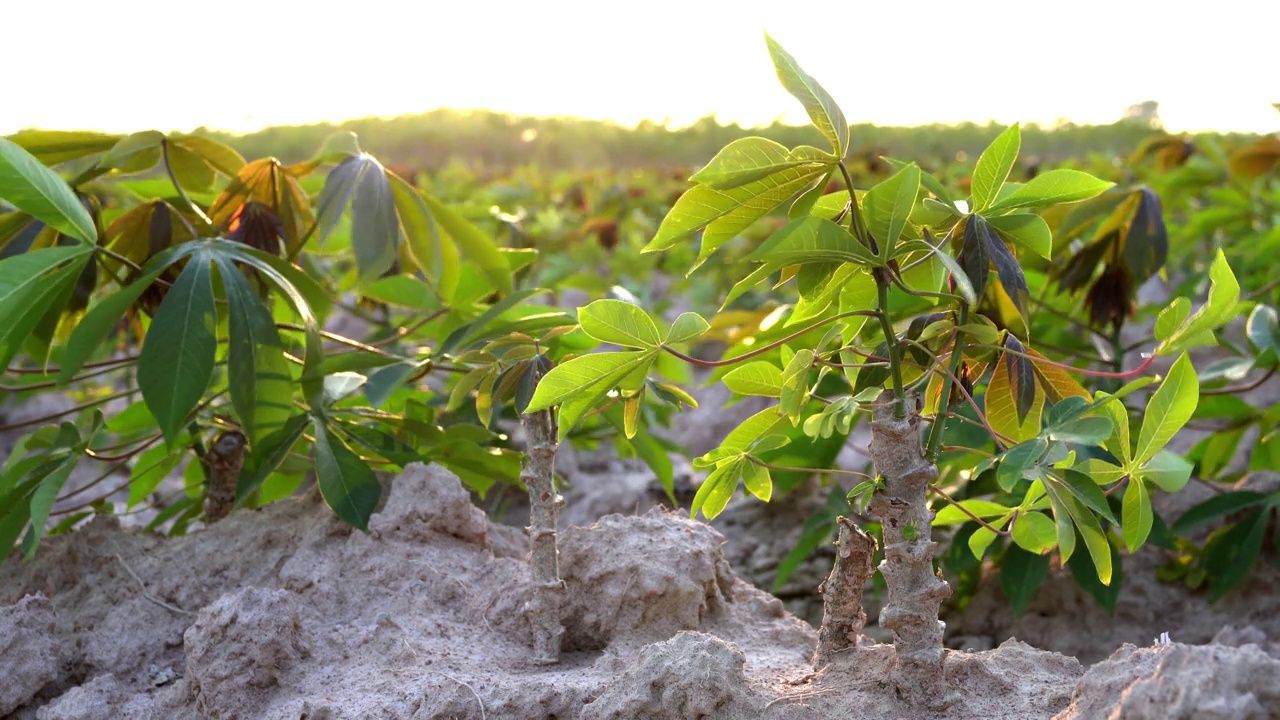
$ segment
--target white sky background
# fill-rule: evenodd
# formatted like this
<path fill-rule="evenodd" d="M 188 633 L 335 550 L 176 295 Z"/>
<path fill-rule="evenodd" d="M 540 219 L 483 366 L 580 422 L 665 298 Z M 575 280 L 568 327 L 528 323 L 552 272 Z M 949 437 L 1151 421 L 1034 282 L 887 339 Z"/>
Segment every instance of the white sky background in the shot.
<path fill-rule="evenodd" d="M 792 122 L 804 122 L 803 112 L 775 80 L 761 32 L 766 28 L 834 95 L 851 122 L 902 125 L 960 121 L 1110 123 L 1129 105 L 1153 98 L 1169 130 L 1280 131 L 1280 58 L 1276 47 L 1280 0 L 1161 3 L 1126 0 L 1005 1 L 855 0 L 510 2 L 475 0 L 348 0 L 341 2 L 278 0 L 0 0 L 0 134 L 24 128 L 188 131 L 200 125 L 241 132 L 274 125 L 422 112 L 440 107 L 482 108 L 536 115 L 574 115 L 632 124 L 644 118 L 684 125 L 710 113 L 747 125 L 766 124 L 779 115 Z"/>

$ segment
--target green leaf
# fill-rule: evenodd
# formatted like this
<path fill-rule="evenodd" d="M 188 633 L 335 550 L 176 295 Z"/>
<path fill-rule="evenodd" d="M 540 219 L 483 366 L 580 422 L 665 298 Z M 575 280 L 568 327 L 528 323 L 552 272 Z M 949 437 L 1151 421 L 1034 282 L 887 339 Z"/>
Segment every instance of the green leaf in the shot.
<path fill-rule="evenodd" d="M 445 338 L 440 347 L 440 352 L 447 353 L 457 349 L 466 349 L 489 334 L 491 324 L 506 312 L 531 297 L 547 291 L 539 289 L 525 289 L 507 295 L 493 304 L 483 313 L 473 321 L 456 329 Z"/>
<path fill-rule="evenodd" d="M 81 457 L 81 452 L 76 452 L 65 458 L 50 463 L 37 472 L 37 476 L 43 475 L 35 489 L 30 502 L 30 515 L 31 529 L 23 542 L 24 557 L 29 560 L 33 557 L 53 506 L 64 485 Z"/>
<path fill-rule="evenodd" d="M 1076 492 L 1084 487 L 1078 483 L 1074 486 L 1069 486 L 1070 492 L 1064 491 L 1063 486 L 1055 482 L 1046 482 L 1045 488 L 1051 499 L 1054 509 L 1059 542 L 1065 562 L 1071 553 L 1068 547 L 1074 547 L 1075 530 L 1069 528 L 1073 524 L 1083 540 L 1096 569 L 1099 581 L 1104 585 L 1111 585 L 1113 565 L 1110 543 L 1093 513 L 1081 501 Z M 1100 495 L 1102 493 L 1090 480 L 1088 484 Z M 1063 522 L 1068 518 L 1070 522 L 1064 530 Z M 1064 511 L 1067 518 L 1060 516 Z"/>
<path fill-rule="evenodd" d="M 741 472 L 743 483 L 748 492 L 763 501 L 767 502 L 772 498 L 773 484 L 769 469 L 759 464 L 748 460 L 743 463 Z"/>
<path fill-rule="evenodd" d="M 766 361 L 753 361 L 736 368 L 725 375 L 722 379 L 724 385 L 734 392 L 743 395 L 747 395 L 771 397 L 780 397 L 783 385 L 783 373 L 778 367 Z"/>
<path fill-rule="evenodd" d="M 913 163 L 871 188 L 863 198 L 862 208 L 868 228 L 881 246 L 881 258 L 890 258 L 912 211 L 920 188 L 921 169 Z"/>
<path fill-rule="evenodd" d="M 814 354 L 812 350 L 805 348 L 796 352 L 782 373 L 779 412 L 790 420 L 793 425 L 797 425 L 809 398 L 808 376 L 813 364 Z"/>
<path fill-rule="evenodd" d="M 938 510 L 932 522 L 932 526 L 943 526 L 961 524 L 972 521 L 970 514 L 975 515 L 984 520 L 1006 517 L 1014 509 L 998 503 L 979 499 L 960 500 L 958 504 L 948 504 Z"/>
<path fill-rule="evenodd" d="M 322 495 L 326 503 L 341 520 L 366 532 L 368 521 L 381 497 L 381 487 L 374 472 L 319 418 L 314 418 L 313 423 L 315 435 L 315 456 L 317 481 Z"/>
<path fill-rule="evenodd" d="M 613 389 L 635 374 L 644 375 L 656 357 L 656 350 L 595 353 L 574 358 L 550 370 L 540 381 L 526 412 L 531 413 L 561 404 L 559 418 L 559 439 L 563 439 L 582 416 Z"/>
<path fill-rule="evenodd" d="M 821 262 L 853 263 L 871 265 L 881 264 L 877 258 L 842 227 L 827 219 L 815 216 L 810 216 L 790 223 L 776 232 L 764 243 L 748 256 L 748 260 L 765 262 L 772 268 Z"/>
<path fill-rule="evenodd" d="M 1114 524 L 1115 519 L 1106 497 L 1100 487 L 1087 474 L 1071 468 L 1062 470 L 1062 485 L 1086 507 Z M 1053 486 L 1058 483 L 1054 480 L 1050 480 L 1048 484 Z"/>
<path fill-rule="evenodd" d="M 1079 585 L 1113 615 L 1123 583 L 1123 568 L 1122 559 L 1117 548 L 1108 542 L 1105 547 L 1099 546 L 1098 551 L 1105 554 L 1105 580 L 1103 580 L 1104 568 L 1097 561 L 1097 557 L 1092 552 L 1075 556 L 1067 563 L 1073 577 Z"/>
<path fill-rule="evenodd" d="M 1244 509 L 1264 504 L 1273 499 L 1268 495 L 1252 491 L 1230 491 L 1213 497 L 1190 508 L 1175 521 L 1171 528 L 1174 533 L 1181 535 L 1212 521 Z"/>
<path fill-rule="evenodd" d="M 457 213 L 429 195 L 419 193 L 435 221 L 456 245 L 463 258 L 478 265 L 487 279 L 501 292 L 510 293 L 514 289 L 510 266 L 507 259 L 492 239 Z"/>
<path fill-rule="evenodd" d="M 757 220 L 771 212 L 802 191 L 824 174 L 824 169 L 801 166 L 780 171 L 731 189 L 719 190 L 703 185 L 695 186 L 683 194 L 664 218 L 653 240 L 644 248 L 644 252 L 660 251 L 674 246 L 681 240 L 704 228 L 699 254 L 693 271 L 725 243 L 737 236 Z"/>
<path fill-rule="evenodd" d="M 1035 468 L 1039 465 L 1048 449 L 1048 444 L 1043 438 L 1035 437 L 1011 447 L 1001 456 L 996 476 L 999 486 L 1007 492 L 1011 492 L 1021 480 L 1028 479 L 1028 470 Z M 1038 476 L 1043 470 L 1038 470 L 1032 477 Z"/>
<path fill-rule="evenodd" d="M 398 256 L 400 233 L 395 201 L 387 176 L 380 165 L 373 161 L 375 165 L 364 172 L 356 186 L 351 208 L 352 225 L 351 238 L 360 285 L 369 285 L 392 267 Z"/>
<path fill-rule="evenodd" d="M 246 460 L 237 483 L 236 502 L 240 504 L 261 486 L 264 481 L 282 464 L 307 428 L 309 416 L 303 412 L 292 417 L 281 427 L 252 448 L 252 454 Z"/>
<path fill-rule="evenodd" d="M 583 331 L 598 341 L 622 346 L 649 349 L 655 348 L 662 344 L 661 334 L 656 324 L 644 310 L 628 302 L 611 299 L 601 299 L 593 302 L 579 310 L 578 315 Z"/>
<path fill-rule="evenodd" d="M 814 168 L 832 166 L 838 158 L 811 147 L 802 146 L 793 151 L 774 141 L 759 137 L 748 137 L 734 140 L 722 149 L 710 162 L 691 177 L 690 181 L 718 189 L 731 189 L 760 179 L 779 171 L 800 167 Z"/>
<path fill-rule="evenodd" d="M 1159 387 L 1148 402 L 1134 455 L 1135 462 L 1141 464 L 1154 457 L 1184 425 L 1194 412 L 1199 396 L 1199 380 L 1189 358 L 1184 352 L 1176 361 Z"/>
<path fill-rule="evenodd" d="M 700 510 L 708 521 L 713 519 L 722 512 L 735 492 L 742 477 L 744 464 L 752 464 L 743 457 L 739 457 L 725 461 L 717 465 L 700 486 L 691 504 L 691 517 L 695 517 Z"/>
<path fill-rule="evenodd" d="M 989 208 L 997 196 L 1016 160 L 1020 149 L 1020 125 L 1015 123 L 995 138 L 979 157 L 971 179 L 971 189 L 973 204 L 973 212 L 981 212 Z"/>
<path fill-rule="evenodd" d="M 0 370 L 7 367 L 45 314 L 54 306 L 54 301 L 76 282 L 93 252 L 92 246 L 81 245 L 48 248 L 11 256 L 0 261 L 0 316 L 5 319 L 0 325 Z"/>
<path fill-rule="evenodd" d="M 678 316 L 669 331 L 664 344 L 677 344 L 687 342 L 705 333 L 710 327 L 706 320 L 696 313 L 692 312 L 685 312 Z"/>
<path fill-rule="evenodd" d="M 1216 601 L 1247 578 L 1252 567 L 1261 552 L 1270 513 L 1259 509 L 1251 513 L 1226 531 L 1211 537 L 1204 550 L 1203 563 L 1209 569 L 1208 578 L 1211 600 Z"/>
<path fill-rule="evenodd" d="M 232 401 L 251 445 L 282 426 L 293 413 L 293 385 L 290 367 L 284 356 L 284 348 L 270 312 L 239 269 L 229 259 L 215 255 L 227 301 L 229 319 L 228 386 Z"/>
<path fill-rule="evenodd" d="M 994 202 L 988 209 L 995 212 L 1031 207 L 1043 207 L 1056 204 L 1076 202 L 1094 197 L 1114 186 L 1114 183 L 1101 180 L 1081 171 L 1066 169 L 1054 169 L 1039 175 L 1007 195 Z"/>
<path fill-rule="evenodd" d="M 144 399 L 159 423 L 167 444 L 171 448 L 209 384 L 215 364 L 216 344 L 215 329 L 217 323 L 210 266 L 203 253 L 191 258 L 155 314 L 138 360 L 137 380 Z"/>
<path fill-rule="evenodd" d="M 389 173 L 393 198 L 406 240 L 409 255 L 441 297 L 447 302 L 452 300 L 459 283 L 459 256 L 457 247 L 440 230 L 423 197 L 418 191 L 396 175 Z M 377 282 L 365 292 L 370 293 Z"/>
<path fill-rule="evenodd" d="M 1037 591 L 1049 575 L 1049 556 L 1028 552 L 1015 545 L 1010 547 L 1006 552 L 1000 566 L 1000 579 L 1001 589 L 1009 600 L 1016 617 L 1024 612 Z"/>
<path fill-rule="evenodd" d="M 53 165 L 108 151 L 120 140 L 120 136 L 84 131 L 30 130 L 11 135 L 8 139 L 28 152 L 38 161 L 46 165 Z"/>
<path fill-rule="evenodd" d="M 118 169 L 126 173 L 134 173 L 149 169 L 159 162 L 162 154 L 161 148 L 166 139 L 164 134 L 154 130 L 149 130 L 134 133 L 123 138 L 110 149 L 99 162 L 100 167 L 112 169 Z"/>
<path fill-rule="evenodd" d="M 766 33 L 765 39 L 779 79 L 788 92 L 801 102 L 814 125 L 831 143 L 836 155 L 843 158 L 848 147 L 849 129 L 844 114 L 826 90 L 813 78 L 803 71 L 793 57 Z"/>
<path fill-rule="evenodd" d="M 1131 477 L 1123 498 L 1121 522 L 1125 543 L 1130 553 L 1135 552 L 1145 542 L 1151 531 L 1153 520 L 1151 500 L 1145 484 L 1135 477 Z"/>
<path fill-rule="evenodd" d="M 1055 522 L 1045 514 L 1033 510 L 1019 515 L 1013 524 L 1012 533 L 1012 538 L 1016 544 L 1027 551 L 1038 555 L 1047 553 L 1057 546 L 1057 535 Z"/>
<path fill-rule="evenodd" d="M 1165 492 L 1177 492 L 1183 488 L 1189 480 L 1194 466 L 1185 459 L 1173 453 L 1162 450 L 1147 462 L 1139 469 L 1133 472 L 1134 478 L 1146 482 L 1151 482 Z"/>
<path fill-rule="evenodd" d="M 746 452 L 751 445 L 761 438 L 767 435 L 784 420 L 778 416 L 777 408 L 766 408 L 741 423 L 725 437 L 721 444 L 720 450 L 730 453 L 739 453 Z"/>
<path fill-rule="evenodd" d="M 1158 314 L 1154 329 L 1154 334 L 1157 340 L 1164 341 L 1171 337 L 1179 328 L 1183 326 L 1190 315 L 1191 307 L 1190 300 L 1184 297 L 1177 297 L 1165 308 Z"/>
<path fill-rule="evenodd" d="M 1097 445 L 1108 439 L 1114 431 L 1113 421 L 1108 417 L 1092 416 L 1075 418 L 1059 424 L 1052 425 L 1046 429 L 1048 436 L 1052 439 L 1057 441 L 1087 445 Z"/>
<path fill-rule="evenodd" d="M 0 137 L 0 199 L 37 218 L 66 235 L 90 244 L 96 243 L 98 238 L 96 226 L 88 211 L 58 174 L 44 166 L 29 153 L 13 142 Z"/>
<path fill-rule="evenodd" d="M 1175 354 L 1203 343 L 1205 335 L 1219 328 L 1234 318 L 1239 311 L 1240 286 L 1227 262 L 1223 251 L 1219 249 L 1210 268 L 1210 288 L 1207 301 L 1201 308 L 1158 346 L 1155 352 L 1157 356 Z"/>
<path fill-rule="evenodd" d="M 987 218 L 987 223 L 1003 237 L 1032 251 L 1047 259 L 1052 256 L 1053 242 L 1052 233 L 1046 221 L 1038 215 L 1027 213 L 1015 213 Z"/>

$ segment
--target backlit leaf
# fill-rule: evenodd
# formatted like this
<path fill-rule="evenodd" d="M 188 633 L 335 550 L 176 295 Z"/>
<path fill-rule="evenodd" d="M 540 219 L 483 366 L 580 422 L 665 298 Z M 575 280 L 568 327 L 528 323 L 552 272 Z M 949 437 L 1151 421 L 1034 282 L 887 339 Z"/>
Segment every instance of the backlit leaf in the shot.
<path fill-rule="evenodd" d="M 1184 353 L 1175 363 L 1147 404 L 1135 451 L 1134 459 L 1136 463 L 1143 463 L 1155 456 L 1183 426 L 1194 412 L 1199 396 L 1199 381 L 1189 357 Z"/>
<path fill-rule="evenodd" d="M 991 205 L 1008 176 L 1018 155 L 1020 147 L 1020 125 L 1015 123 L 995 138 L 979 157 L 971 181 L 971 188 L 974 212 L 982 212 Z"/>
<path fill-rule="evenodd" d="M 1097 196 L 1115 184 L 1102 180 L 1081 171 L 1068 169 L 1054 169 L 1037 176 L 1011 193 L 994 202 L 989 209 L 993 211 L 1003 211 L 1029 207 L 1041 207 L 1062 203 L 1076 202 Z"/>
<path fill-rule="evenodd" d="M 765 39 L 779 79 L 785 88 L 802 103 L 815 127 L 831 142 L 836 155 L 842 158 L 848 148 L 849 130 L 845 116 L 834 100 L 820 84 L 803 70 L 792 56 L 766 33 Z"/>
<path fill-rule="evenodd" d="M 579 322 L 586 333 L 600 342 L 639 348 L 654 348 L 662 343 L 661 334 L 656 324 L 644 310 L 637 306 L 620 300 L 602 299 L 593 302 L 579 310 Z"/>
<path fill-rule="evenodd" d="M 732 141 L 719 152 L 710 162 L 691 177 L 690 181 L 718 189 L 730 189 L 765 177 L 779 171 L 804 166 L 815 167 L 833 165 L 837 158 L 814 148 L 802 146 L 793 151 L 774 141 L 759 137 L 747 137 Z"/>
<path fill-rule="evenodd" d="M 21 147 L 6 139 L 0 137 L 0 198 L 66 235 L 91 244 L 97 241 L 97 229 L 89 212 L 59 175 L 43 165 Z"/>

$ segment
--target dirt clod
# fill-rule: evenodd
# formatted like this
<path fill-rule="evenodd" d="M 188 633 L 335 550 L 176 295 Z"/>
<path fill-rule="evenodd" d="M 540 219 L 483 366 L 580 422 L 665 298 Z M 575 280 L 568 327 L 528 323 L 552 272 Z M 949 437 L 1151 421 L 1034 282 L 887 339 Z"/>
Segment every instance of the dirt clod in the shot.
<path fill-rule="evenodd" d="M 0 705 L 0 716 L 7 714 L 31 700 L 44 686 L 57 678 L 59 673 L 58 651 L 53 632 L 55 624 L 52 603 L 42 594 L 26 596 L 14 606 L 0 608 Z"/>

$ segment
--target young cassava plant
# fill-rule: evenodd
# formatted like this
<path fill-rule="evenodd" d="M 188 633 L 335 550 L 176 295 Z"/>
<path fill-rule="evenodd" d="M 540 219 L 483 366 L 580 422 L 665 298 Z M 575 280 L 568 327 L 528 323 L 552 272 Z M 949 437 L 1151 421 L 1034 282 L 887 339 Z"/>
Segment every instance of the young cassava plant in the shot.
<path fill-rule="evenodd" d="M 1050 256 L 1054 237 L 1037 210 L 1092 199 L 1113 185 L 1076 170 L 1051 169 L 1022 184 L 1007 180 L 1020 148 L 1019 125 L 1002 132 L 977 160 L 968 199 L 955 199 L 938 180 L 915 165 L 888 160 L 895 174 L 865 191 L 855 188 L 843 158 L 849 149 L 849 126 L 837 102 L 779 44 L 765 36 L 779 80 L 801 102 L 828 147 L 786 147 L 756 136 L 733 141 L 697 172 L 645 250 L 658 253 L 695 240 L 701 244 L 691 274 L 758 220 L 779 211 L 789 220 L 746 255 L 724 306 L 761 283 L 793 284 L 798 297 L 784 316 L 790 334 L 719 360 L 699 359 L 681 350 L 711 327 L 703 317 L 687 312 L 665 327 L 635 304 L 606 298 L 579 309 L 578 322 L 587 335 L 615 349 L 567 358 L 543 376 L 526 411 L 557 409 L 560 436 L 601 406 L 639 407 L 657 359 L 665 353 L 695 365 L 731 369 L 721 379 L 734 393 L 777 398 L 778 403 L 746 419 L 694 465 L 707 472 L 691 506 L 710 520 L 723 510 L 740 485 L 762 501 L 772 497 L 776 467 L 767 458 L 790 441 L 783 431 L 800 426 L 810 437 L 847 431 L 857 413 L 871 414 L 871 455 L 876 473 L 849 491 L 850 503 L 880 520 L 884 558 L 879 567 L 889 593 L 879 623 L 892 631 L 896 653 L 895 683 L 904 700 L 937 708 L 954 701 L 945 683 L 943 634 L 938 609 L 951 590 L 934 568 L 932 526 L 973 520 L 981 524 L 968 543 L 979 558 L 998 536 L 1035 555 L 1087 553 L 1102 585 L 1112 581 L 1112 527 L 1118 526 L 1130 551 L 1143 544 L 1151 529 L 1151 491 L 1176 490 L 1188 480 L 1191 465 L 1162 449 L 1197 406 L 1197 377 L 1185 352 L 1234 316 L 1239 290 L 1220 257 L 1209 303 L 1192 315 L 1184 300 L 1169 307 L 1157 327 L 1160 345 L 1137 369 L 1103 374 L 1117 381 L 1144 375 L 1158 355 L 1178 358 L 1150 398 L 1142 425 L 1133 429 L 1119 400 L 1156 382 L 1145 376 L 1110 393 L 1089 393 L 1066 366 L 1039 353 L 1027 332 L 1031 301 L 1020 255 Z M 846 518 L 840 518 L 837 563 L 824 586 L 827 607 L 816 664 L 855 652 L 865 617 L 858 606 L 875 542 Z M 996 449 L 960 474 L 971 483 L 994 481 L 988 497 L 954 501 L 939 482 L 938 459 L 962 423 L 979 426 Z M 1107 495 L 1124 492 L 1122 517 L 1114 517 Z M 931 503 L 935 498 L 949 505 L 935 516 Z M 826 193 L 832 178 L 843 180 L 843 188 Z"/>

